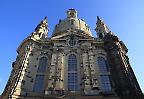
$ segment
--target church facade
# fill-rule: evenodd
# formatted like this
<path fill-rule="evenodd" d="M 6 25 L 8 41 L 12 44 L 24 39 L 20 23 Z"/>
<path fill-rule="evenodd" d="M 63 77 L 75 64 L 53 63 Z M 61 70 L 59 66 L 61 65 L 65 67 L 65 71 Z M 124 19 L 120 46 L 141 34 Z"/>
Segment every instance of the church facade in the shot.
<path fill-rule="evenodd" d="M 41 21 L 39 25 L 35 29 L 35 31 L 31 33 L 31 35 L 24 39 L 18 48 L 17 51 L 18 54 L 15 62 L 13 62 L 11 74 L 8 81 L 3 93 L 2 94 L 2 99 L 55 99 L 59 98 L 66 99 L 142 99 L 142 93 L 133 71 L 129 62 L 129 59 L 127 55 L 128 50 L 124 43 L 116 36 L 111 32 L 106 24 L 98 16 L 96 26 L 97 37 L 93 37 L 89 27 L 84 20 L 78 19 L 77 15 L 77 11 L 74 9 L 69 9 L 67 12 L 67 18 L 63 20 L 59 20 L 59 22 L 56 26 L 50 39 L 47 37 L 49 29 L 48 26 L 47 18 Z"/>

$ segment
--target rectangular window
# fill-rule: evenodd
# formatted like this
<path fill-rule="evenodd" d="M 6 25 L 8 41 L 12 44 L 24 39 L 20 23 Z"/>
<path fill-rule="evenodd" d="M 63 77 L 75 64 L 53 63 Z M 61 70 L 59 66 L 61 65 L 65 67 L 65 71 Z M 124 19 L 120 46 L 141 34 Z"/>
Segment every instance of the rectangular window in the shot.
<path fill-rule="evenodd" d="M 102 88 L 103 92 L 111 92 L 111 87 L 110 80 L 108 75 L 103 75 L 99 76 L 101 77 Z"/>
<path fill-rule="evenodd" d="M 68 89 L 72 91 L 74 91 L 78 90 L 78 85 L 77 82 L 78 84 L 77 80 L 78 81 L 77 77 L 77 73 L 68 73 Z"/>
<path fill-rule="evenodd" d="M 44 90 L 44 75 L 37 75 L 35 79 L 35 81 L 33 89 L 34 92 L 43 92 Z"/>
<path fill-rule="evenodd" d="M 45 73 L 47 64 L 47 58 L 45 57 L 41 57 L 39 61 L 38 71 L 36 72 L 41 73 Z"/>

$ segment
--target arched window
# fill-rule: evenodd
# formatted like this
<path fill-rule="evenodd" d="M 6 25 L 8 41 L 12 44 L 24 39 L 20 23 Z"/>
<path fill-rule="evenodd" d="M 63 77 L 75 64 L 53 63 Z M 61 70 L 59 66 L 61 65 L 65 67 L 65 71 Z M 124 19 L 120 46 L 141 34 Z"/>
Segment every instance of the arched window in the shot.
<path fill-rule="evenodd" d="M 109 77 L 108 72 L 108 65 L 106 60 L 102 57 L 98 57 L 97 61 L 98 61 L 99 68 L 101 76 L 100 74 L 101 86 L 101 87 L 103 91 L 103 92 L 107 93 L 111 92 L 111 88 L 112 90 Z"/>
<path fill-rule="evenodd" d="M 69 54 L 68 61 L 68 90 L 71 91 L 77 91 L 79 89 L 78 82 L 77 68 L 77 60 L 76 55 L 72 54 L 70 56 Z"/>
<path fill-rule="evenodd" d="M 44 90 L 44 75 L 37 75 L 35 79 L 35 81 L 33 89 L 34 92 L 43 92 Z"/>
<path fill-rule="evenodd" d="M 98 57 L 98 63 L 100 72 L 105 73 L 109 72 L 108 71 L 108 68 L 106 60 L 102 57 Z"/>
<path fill-rule="evenodd" d="M 47 57 L 41 57 L 39 61 L 39 64 L 37 72 L 40 73 L 44 73 L 46 71 L 47 61 Z"/>

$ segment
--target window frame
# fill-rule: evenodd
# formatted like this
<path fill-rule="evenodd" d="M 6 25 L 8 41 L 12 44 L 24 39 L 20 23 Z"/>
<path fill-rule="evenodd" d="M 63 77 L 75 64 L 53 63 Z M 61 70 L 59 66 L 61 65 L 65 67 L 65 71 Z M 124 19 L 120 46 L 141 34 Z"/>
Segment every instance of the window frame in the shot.
<path fill-rule="evenodd" d="M 103 93 L 111 93 L 112 91 L 111 80 L 110 82 L 109 68 L 108 63 L 105 57 L 101 56 L 99 56 L 98 58 L 97 56 L 97 61 L 100 74 L 100 75 L 101 89 Z"/>
<path fill-rule="evenodd" d="M 77 56 L 74 54 L 70 54 L 68 57 L 68 77 L 67 75 L 68 79 L 67 83 L 68 85 L 68 90 L 71 91 L 78 91 L 79 89 L 78 76 L 78 69 Z M 73 65 L 74 67 L 75 68 L 72 67 Z"/>

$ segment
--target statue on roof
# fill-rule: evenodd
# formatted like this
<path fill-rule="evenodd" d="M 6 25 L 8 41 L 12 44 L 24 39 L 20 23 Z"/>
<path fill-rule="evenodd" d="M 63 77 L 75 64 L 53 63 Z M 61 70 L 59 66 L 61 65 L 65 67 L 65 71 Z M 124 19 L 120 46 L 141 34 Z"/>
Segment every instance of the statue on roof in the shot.
<path fill-rule="evenodd" d="M 33 32 L 31 36 L 35 38 L 36 39 L 43 39 L 47 38 L 48 30 L 49 32 L 48 26 L 47 17 L 45 17 L 37 26 L 35 29 L 35 31 Z"/>

